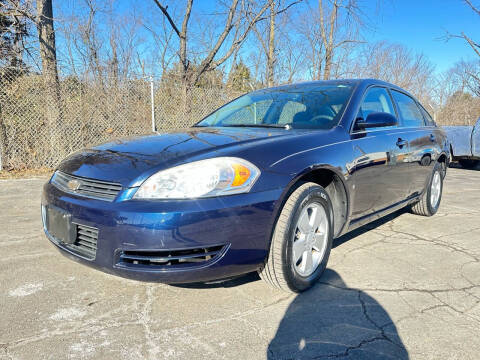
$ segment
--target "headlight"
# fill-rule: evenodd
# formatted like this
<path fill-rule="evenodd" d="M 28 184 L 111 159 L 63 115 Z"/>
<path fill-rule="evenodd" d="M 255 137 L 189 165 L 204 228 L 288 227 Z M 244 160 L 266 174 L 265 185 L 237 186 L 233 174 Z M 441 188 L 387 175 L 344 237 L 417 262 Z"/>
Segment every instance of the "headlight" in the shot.
<path fill-rule="evenodd" d="M 153 175 L 144 182 L 135 194 L 133 198 L 142 199 L 184 199 L 191 198 L 210 197 L 222 195 L 244 193 L 249 191 L 259 176 L 261 171 L 248 161 L 239 158 L 227 157 L 220 157 L 190 163 L 182 165 L 169 169 L 161 171 Z"/>

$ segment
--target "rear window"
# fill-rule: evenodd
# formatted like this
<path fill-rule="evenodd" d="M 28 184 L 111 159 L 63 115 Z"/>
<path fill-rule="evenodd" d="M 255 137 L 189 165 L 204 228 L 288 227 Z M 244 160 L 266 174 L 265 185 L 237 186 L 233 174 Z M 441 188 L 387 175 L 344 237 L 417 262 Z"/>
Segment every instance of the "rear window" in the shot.
<path fill-rule="evenodd" d="M 429 126 L 436 126 L 436 124 L 435 122 L 428 112 L 421 106 L 420 107 L 421 111 L 424 117 L 425 121 L 428 127 Z"/>
<path fill-rule="evenodd" d="M 416 102 L 409 96 L 394 90 L 392 90 L 392 95 L 398 106 L 399 113 L 403 123 L 403 127 L 420 127 L 425 125 L 424 121 L 423 116 Z"/>

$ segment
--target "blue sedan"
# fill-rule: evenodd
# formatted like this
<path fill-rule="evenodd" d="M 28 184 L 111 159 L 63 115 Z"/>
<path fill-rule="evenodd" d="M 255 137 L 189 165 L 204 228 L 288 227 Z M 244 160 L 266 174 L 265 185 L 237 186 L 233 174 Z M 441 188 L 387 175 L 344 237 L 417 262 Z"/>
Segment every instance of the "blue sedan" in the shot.
<path fill-rule="evenodd" d="M 76 152 L 62 162 L 44 188 L 42 200 L 42 217 L 46 236 L 62 253 L 74 260 L 106 272 L 134 279 L 170 283 L 203 282 L 227 278 L 254 271 L 271 285 L 289 291 L 299 292 L 311 287 L 321 276 L 327 264 L 333 239 L 374 220 L 407 206 L 416 214 L 430 216 L 436 213 L 440 204 L 444 177 L 450 159 L 446 137 L 419 102 L 407 92 L 394 85 L 376 80 L 337 80 L 302 83 L 255 91 L 240 97 L 218 109 L 191 128 L 167 133 L 119 140 Z"/>

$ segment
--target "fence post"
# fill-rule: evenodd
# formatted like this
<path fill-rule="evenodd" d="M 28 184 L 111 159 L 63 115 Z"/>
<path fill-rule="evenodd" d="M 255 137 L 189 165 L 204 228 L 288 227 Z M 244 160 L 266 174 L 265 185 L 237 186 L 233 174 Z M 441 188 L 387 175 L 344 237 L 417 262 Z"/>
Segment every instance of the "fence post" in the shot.
<path fill-rule="evenodd" d="M 154 85 L 153 78 L 154 77 L 150 76 L 150 82 L 151 108 L 151 114 L 152 128 L 152 132 L 156 132 L 155 112 L 154 95 Z"/>
<path fill-rule="evenodd" d="M 7 146 L 6 140 L 7 142 L 7 140 L 5 127 L 2 116 L 2 104 L 0 104 L 0 171 L 4 170 L 3 169 L 3 163 L 4 163 L 3 159 L 6 158 Z"/>

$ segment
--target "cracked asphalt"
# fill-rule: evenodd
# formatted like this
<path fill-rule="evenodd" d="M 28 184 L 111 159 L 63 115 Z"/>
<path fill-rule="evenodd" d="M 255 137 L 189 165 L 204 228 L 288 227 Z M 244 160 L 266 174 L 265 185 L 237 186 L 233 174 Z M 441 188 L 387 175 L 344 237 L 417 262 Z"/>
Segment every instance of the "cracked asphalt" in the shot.
<path fill-rule="evenodd" d="M 357 359 L 480 359 L 480 171 L 448 169 L 440 212 L 430 219 L 400 212 L 362 228 L 335 241 L 328 268 L 318 285 L 306 293 L 294 295 L 270 289 L 254 274 L 219 284 L 179 286 L 135 282 L 104 274 L 68 260 L 59 254 L 43 235 L 39 210 L 41 187 L 46 179 L 0 180 L 0 359 L 134 359 L 298 359 L 348 358 Z"/>

